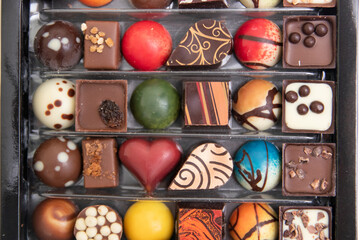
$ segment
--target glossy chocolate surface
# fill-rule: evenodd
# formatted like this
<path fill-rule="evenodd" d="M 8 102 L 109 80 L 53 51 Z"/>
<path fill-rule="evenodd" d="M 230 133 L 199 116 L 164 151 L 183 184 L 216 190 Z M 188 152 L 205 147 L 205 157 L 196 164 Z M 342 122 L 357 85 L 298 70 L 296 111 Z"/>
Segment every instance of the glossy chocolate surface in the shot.
<path fill-rule="evenodd" d="M 33 229 L 35 233 L 39 240 L 73 240 L 73 229 L 78 211 L 77 207 L 71 201 L 63 199 L 46 199 L 38 205 L 33 213 L 32 217 L 32 221 Z"/>
<path fill-rule="evenodd" d="M 129 0 L 136 8 L 143 9 L 162 9 L 168 7 L 172 1 L 173 0 L 150 0 L 152 1 L 146 0 Z"/>
<path fill-rule="evenodd" d="M 283 6 L 286 7 L 321 7 L 326 8 L 335 7 L 336 5 L 336 0 L 314 0 L 311 2 L 308 1 L 310 0 L 283 0 Z"/>
<path fill-rule="evenodd" d="M 283 180 L 282 184 L 283 186 L 282 191 L 284 196 L 335 196 L 336 178 L 336 164 L 335 162 L 336 152 L 335 144 L 328 143 L 320 144 L 313 143 L 311 144 L 295 144 L 289 143 L 283 145 Z"/>
<path fill-rule="evenodd" d="M 218 126 L 229 127 L 230 109 L 230 101 L 229 82 L 183 82 L 183 95 L 184 123 L 185 127 L 196 126 Z"/>
<path fill-rule="evenodd" d="M 81 161 L 81 155 L 79 150 L 76 144 L 72 141 L 66 139 L 62 137 L 52 138 L 45 141 L 38 147 L 34 155 L 33 162 L 33 168 L 35 173 L 41 181 L 50 186 L 55 187 L 67 187 L 73 185 L 78 179 L 81 173 L 82 166 Z"/>
<path fill-rule="evenodd" d="M 127 132 L 127 80 L 76 80 L 76 86 L 77 91 L 76 100 L 76 111 L 75 127 L 76 131 L 113 132 Z"/>
<path fill-rule="evenodd" d="M 85 26 L 83 23 L 82 28 L 87 28 L 84 32 L 84 67 L 91 70 L 99 69 L 106 70 L 116 70 L 119 68 L 121 60 L 120 45 L 120 27 L 119 22 L 107 21 L 86 21 Z"/>
<path fill-rule="evenodd" d="M 228 8 L 228 4 L 226 0 L 185 0 L 178 0 L 178 5 L 180 9 L 189 8 Z"/>
<path fill-rule="evenodd" d="M 328 240 L 332 239 L 332 207 L 314 206 L 279 206 L 279 220 L 280 234 L 279 239 L 283 240 L 292 239 L 321 239 Z"/>
<path fill-rule="evenodd" d="M 284 35 L 283 68 L 304 68 L 308 69 L 331 68 L 335 68 L 336 64 L 336 16 L 285 16 L 283 28 Z M 294 34 L 298 34 L 299 41 L 294 41 Z"/>
<path fill-rule="evenodd" d="M 78 214 L 74 228 L 74 235 L 77 240 L 90 239 L 115 240 L 120 240 L 123 232 L 123 226 L 122 219 L 116 211 L 110 207 L 105 205 L 94 205 L 85 208 Z"/>
<path fill-rule="evenodd" d="M 232 51 L 232 38 L 230 33 L 223 23 L 219 21 L 210 19 L 206 19 L 204 20 L 200 20 L 190 27 L 184 38 L 181 40 L 179 44 L 172 53 L 167 61 L 166 66 L 176 69 L 192 69 L 215 68 L 219 67 Z"/>
<path fill-rule="evenodd" d="M 80 32 L 72 23 L 64 21 L 54 21 L 56 22 L 51 22 L 41 27 L 37 33 L 34 40 L 34 50 L 37 57 L 41 63 L 53 70 L 64 70 L 69 69 L 75 66 L 80 60 L 82 56 L 82 37 Z"/>
<path fill-rule="evenodd" d="M 101 188 L 114 187 L 118 186 L 119 182 L 119 169 L 117 157 L 117 145 L 115 139 L 111 138 L 98 138 L 94 139 L 88 139 L 82 140 L 83 164 L 84 188 Z"/>
<path fill-rule="evenodd" d="M 335 83 L 331 81 L 303 80 L 283 80 L 283 95 L 282 104 L 283 108 L 282 121 L 282 131 L 292 133 L 324 133 L 329 134 L 334 133 L 335 123 Z"/>

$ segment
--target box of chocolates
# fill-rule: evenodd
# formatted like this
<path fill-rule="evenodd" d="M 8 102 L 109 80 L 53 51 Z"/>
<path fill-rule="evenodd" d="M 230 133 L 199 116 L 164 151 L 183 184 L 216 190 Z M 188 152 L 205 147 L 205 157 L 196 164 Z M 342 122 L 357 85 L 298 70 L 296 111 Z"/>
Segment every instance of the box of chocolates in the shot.
<path fill-rule="evenodd" d="M 70 0 L 66 1 L 16 0 L 3 2 L 3 10 L 2 121 L 2 218 L 1 223 L 2 235 L 7 239 L 107 239 L 111 240 L 132 239 L 212 239 L 217 240 L 240 239 L 284 240 L 297 239 L 310 240 L 355 239 L 356 147 L 356 67 L 354 10 L 355 1 L 312 0 L 157 0 L 153 1 L 131 0 Z"/>

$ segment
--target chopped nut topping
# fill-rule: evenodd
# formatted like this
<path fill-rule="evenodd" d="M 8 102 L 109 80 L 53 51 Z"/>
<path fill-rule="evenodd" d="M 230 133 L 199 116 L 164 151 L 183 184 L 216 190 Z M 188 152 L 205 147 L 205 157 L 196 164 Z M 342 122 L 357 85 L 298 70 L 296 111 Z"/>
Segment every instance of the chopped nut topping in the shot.
<path fill-rule="evenodd" d="M 85 36 L 85 40 L 90 40 L 90 35 L 86 34 Z"/>
<path fill-rule="evenodd" d="M 310 220 L 308 216 L 309 215 L 303 214 L 301 217 L 302 222 L 305 228 L 307 228 L 308 224 Z"/>
<path fill-rule="evenodd" d="M 90 45 L 90 52 L 95 52 L 97 50 L 97 46 L 96 45 L 92 45 L 91 47 Z"/>
<path fill-rule="evenodd" d="M 328 227 L 324 224 L 322 223 L 316 223 L 315 226 L 316 230 L 319 232 L 324 229 Z"/>
<path fill-rule="evenodd" d="M 301 210 L 297 210 L 299 211 L 296 211 L 296 216 L 300 217 L 305 213 Z"/>
<path fill-rule="evenodd" d="M 83 31 L 83 32 L 87 30 L 87 26 L 86 23 L 82 23 L 81 26 L 81 31 Z"/>
<path fill-rule="evenodd" d="M 303 150 L 306 155 L 310 155 L 312 153 L 312 149 L 308 147 L 304 147 L 304 150 Z"/>
<path fill-rule="evenodd" d="M 312 155 L 316 157 L 320 156 L 320 155 L 322 151 L 322 148 L 323 147 L 319 146 L 314 148 L 312 154 L 314 154 Z"/>
<path fill-rule="evenodd" d="M 295 224 L 290 224 L 289 229 L 290 233 L 295 231 L 296 229 Z"/>
<path fill-rule="evenodd" d="M 332 155 L 332 153 L 324 149 L 321 154 L 321 157 L 327 160 L 330 159 L 331 159 Z"/>
<path fill-rule="evenodd" d="M 319 236 L 320 240 L 325 240 L 325 235 L 323 230 L 321 230 L 319 234 Z"/>
<path fill-rule="evenodd" d="M 287 230 L 285 230 L 283 234 L 283 237 L 288 238 L 290 237 L 290 232 Z"/>
<path fill-rule="evenodd" d="M 104 37 L 105 35 L 105 33 L 101 31 L 99 31 L 98 34 L 100 37 Z"/>
<path fill-rule="evenodd" d="M 300 227 L 298 224 L 297 228 L 298 236 L 297 235 L 297 240 L 303 240 L 302 232 Z"/>
<path fill-rule="evenodd" d="M 323 191 L 324 190 L 328 187 L 328 183 L 325 178 L 321 180 L 320 189 L 321 190 Z"/>
<path fill-rule="evenodd" d="M 90 40 L 93 44 L 97 44 L 97 40 L 96 37 L 92 37 Z"/>
<path fill-rule="evenodd" d="M 296 177 L 296 174 L 294 170 L 290 170 L 289 174 L 290 176 L 290 178 L 292 178 Z"/>
<path fill-rule="evenodd" d="M 288 225 L 292 224 L 292 222 L 294 219 L 294 214 L 290 212 L 285 212 L 283 216 L 284 221 L 285 219 L 285 224 Z"/>
<path fill-rule="evenodd" d="M 96 51 L 99 53 L 102 53 L 104 48 L 104 45 L 99 45 L 101 46 L 98 46 Z"/>
<path fill-rule="evenodd" d="M 92 29 L 91 27 L 90 33 L 95 34 L 97 34 L 99 30 L 98 29 L 97 27 L 93 27 Z"/>
<path fill-rule="evenodd" d="M 318 179 L 316 179 L 310 184 L 311 186 L 314 190 L 319 188 L 320 184 L 320 180 Z"/>
<path fill-rule="evenodd" d="M 301 180 L 305 178 L 305 173 L 302 169 L 298 169 L 297 168 L 296 173 L 299 178 L 300 180 L 301 178 Z"/>
<path fill-rule="evenodd" d="M 320 212 L 319 212 L 317 216 L 317 221 L 318 221 L 325 217 L 324 213 Z"/>
<path fill-rule="evenodd" d="M 298 161 L 300 162 L 298 163 L 305 163 L 309 162 L 309 158 L 302 157 L 300 156 Z"/>
<path fill-rule="evenodd" d="M 316 234 L 317 232 L 316 228 L 312 225 L 311 225 L 307 227 L 307 230 L 312 234 Z"/>
<path fill-rule="evenodd" d="M 111 38 L 107 38 L 105 41 L 106 44 L 110 47 L 112 47 L 114 44 L 112 39 Z"/>
<path fill-rule="evenodd" d="M 102 45 L 104 43 L 104 39 L 100 37 L 97 42 L 97 44 Z"/>

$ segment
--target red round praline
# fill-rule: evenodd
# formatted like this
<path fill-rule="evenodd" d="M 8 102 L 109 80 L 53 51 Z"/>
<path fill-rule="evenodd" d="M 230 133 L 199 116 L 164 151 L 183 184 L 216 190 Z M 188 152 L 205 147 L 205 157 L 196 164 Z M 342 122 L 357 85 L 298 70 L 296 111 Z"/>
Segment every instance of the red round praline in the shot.
<path fill-rule="evenodd" d="M 68 200 L 62 199 L 46 199 L 37 206 L 33 213 L 32 218 L 33 229 L 36 235 L 39 240 L 69 240 L 73 239 L 73 230 L 75 223 L 76 218 L 78 211 L 78 209 L 74 203 Z"/>
<path fill-rule="evenodd" d="M 255 18 L 247 21 L 238 29 L 234 38 L 234 51 L 239 61 L 247 67 L 259 70 L 266 69 L 275 65 L 280 59 L 282 51 L 282 36 L 280 28 L 273 22 L 267 19 L 261 18 Z"/>

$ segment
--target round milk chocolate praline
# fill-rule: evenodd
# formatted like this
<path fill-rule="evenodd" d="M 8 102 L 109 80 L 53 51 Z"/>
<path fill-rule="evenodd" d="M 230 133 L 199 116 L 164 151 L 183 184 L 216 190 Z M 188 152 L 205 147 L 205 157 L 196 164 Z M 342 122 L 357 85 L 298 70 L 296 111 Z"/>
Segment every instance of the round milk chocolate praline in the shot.
<path fill-rule="evenodd" d="M 146 0 L 130 0 L 130 1 L 136 8 L 143 9 L 161 9 L 165 8 L 171 4 L 172 0 L 150 0 L 152 1 Z"/>
<path fill-rule="evenodd" d="M 52 187 L 66 187 L 70 186 L 76 182 L 79 177 L 81 173 L 81 165 L 82 165 L 80 152 L 76 144 L 73 141 L 60 137 L 46 140 L 38 147 L 34 155 L 33 160 L 33 168 L 36 174 L 41 181 L 48 185 Z"/>
<path fill-rule="evenodd" d="M 241 147 L 237 152 L 234 159 L 234 170 L 235 176 L 240 185 L 249 190 L 260 192 L 265 192 L 270 190 L 276 187 L 281 180 L 281 155 L 279 150 L 276 146 L 269 142 L 261 140 L 256 140 L 254 141 L 250 141 L 241 146 Z"/>
<path fill-rule="evenodd" d="M 41 63 L 53 70 L 64 70 L 69 69 L 75 66 L 80 60 L 82 56 L 82 36 L 80 32 L 72 23 L 64 21 L 55 21 L 47 24 L 41 27 L 37 33 L 34 40 L 34 50 L 37 57 Z"/>
<path fill-rule="evenodd" d="M 32 221 L 33 227 L 35 234 L 39 240 L 73 240 L 73 230 L 78 210 L 74 203 L 68 200 L 62 199 L 46 199 L 37 206 L 33 213 L 32 217 Z"/>
<path fill-rule="evenodd" d="M 255 18 L 247 21 L 241 25 L 239 29 L 238 29 L 234 38 L 234 51 L 239 61 L 245 66 L 250 68 L 259 70 L 266 69 L 273 66 L 280 60 L 282 51 L 282 36 L 280 28 L 273 22 L 267 19 L 261 18 Z"/>
<path fill-rule="evenodd" d="M 75 102 L 75 85 L 70 81 L 65 79 L 59 78 L 55 78 L 47 80 L 40 85 L 36 90 L 33 96 L 32 103 L 33 110 L 36 117 L 39 121 L 47 127 L 58 130 L 68 128 L 74 124 Z"/>
<path fill-rule="evenodd" d="M 280 116 L 281 112 L 281 95 L 274 84 L 265 80 L 259 79 L 255 79 L 248 82 L 244 85 L 235 93 L 232 106 L 233 110 L 233 115 L 236 121 L 240 123 L 244 128 L 255 131 L 262 131 L 270 128 L 275 125 Z"/>

